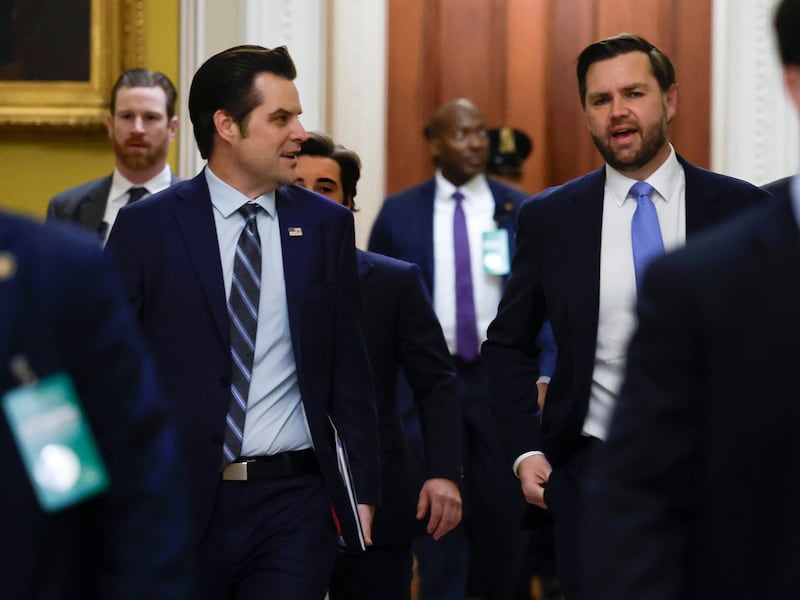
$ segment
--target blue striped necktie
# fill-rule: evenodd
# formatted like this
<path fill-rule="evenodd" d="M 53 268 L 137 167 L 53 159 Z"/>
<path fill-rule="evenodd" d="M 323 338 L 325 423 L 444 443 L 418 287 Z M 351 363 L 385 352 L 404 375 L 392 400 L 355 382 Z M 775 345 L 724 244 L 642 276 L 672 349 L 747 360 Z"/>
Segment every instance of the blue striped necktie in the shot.
<path fill-rule="evenodd" d="M 649 183 L 639 181 L 631 187 L 629 194 L 637 198 L 637 207 L 634 213 L 631 224 L 631 238 L 637 289 L 639 291 L 644 273 L 647 266 L 654 258 L 664 254 L 664 246 L 656 209 L 651 198 L 654 189 Z"/>
<path fill-rule="evenodd" d="M 237 243 L 230 296 L 228 302 L 228 309 L 230 324 L 230 337 L 232 364 L 231 399 L 227 417 L 223 449 L 223 467 L 238 458 L 241 452 L 248 396 L 252 371 L 258 320 L 258 311 L 261 282 L 261 245 L 256 223 L 256 216 L 260 206 L 254 203 L 249 203 L 242 206 L 238 211 L 246 221 Z"/>

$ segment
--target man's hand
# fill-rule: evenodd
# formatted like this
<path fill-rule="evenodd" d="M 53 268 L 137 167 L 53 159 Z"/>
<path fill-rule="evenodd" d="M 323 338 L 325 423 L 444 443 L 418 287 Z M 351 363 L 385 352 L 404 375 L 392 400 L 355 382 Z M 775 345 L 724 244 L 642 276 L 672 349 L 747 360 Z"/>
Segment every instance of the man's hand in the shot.
<path fill-rule="evenodd" d="M 375 505 L 359 504 L 357 505 L 359 517 L 365 540 L 366 546 L 372 546 L 371 529 L 375 511 Z"/>
<path fill-rule="evenodd" d="M 434 478 L 426 480 L 419 494 L 416 518 L 421 521 L 430 510 L 430 518 L 426 530 L 436 541 L 458 525 L 462 517 L 462 504 L 461 495 L 457 486 L 453 481 L 443 478 Z"/>
<path fill-rule="evenodd" d="M 518 473 L 521 483 L 522 492 L 527 502 L 545 509 L 547 508 L 544 498 L 544 485 L 549 479 L 552 469 L 551 465 L 543 454 L 536 454 L 527 457 L 521 461 L 518 467 Z"/>

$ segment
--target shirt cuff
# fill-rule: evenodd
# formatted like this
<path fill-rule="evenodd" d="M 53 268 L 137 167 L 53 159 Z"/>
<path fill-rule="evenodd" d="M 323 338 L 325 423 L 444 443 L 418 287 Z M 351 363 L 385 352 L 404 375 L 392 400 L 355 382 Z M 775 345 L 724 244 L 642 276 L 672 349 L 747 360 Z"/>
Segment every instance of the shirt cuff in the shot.
<path fill-rule="evenodd" d="M 522 454 L 517 458 L 513 464 L 513 471 L 515 476 L 519 479 L 518 468 L 520 463 L 526 458 L 530 456 L 539 455 L 545 454 L 541 451 L 529 451 Z"/>
<path fill-rule="evenodd" d="M 536 383 L 538 383 L 550 384 L 551 376 L 542 375 L 537 379 Z"/>

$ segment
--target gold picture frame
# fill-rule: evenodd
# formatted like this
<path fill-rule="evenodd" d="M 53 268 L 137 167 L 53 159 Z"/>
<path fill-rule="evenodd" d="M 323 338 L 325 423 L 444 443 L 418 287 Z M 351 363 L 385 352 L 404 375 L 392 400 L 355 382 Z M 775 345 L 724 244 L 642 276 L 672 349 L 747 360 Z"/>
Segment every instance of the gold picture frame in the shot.
<path fill-rule="evenodd" d="M 70 131 L 104 130 L 111 88 L 119 75 L 126 69 L 144 65 L 144 35 L 143 0 L 90 0 L 89 52 L 88 79 L 76 81 L 48 81 L 0 80 L 0 131 L 19 132 Z"/>

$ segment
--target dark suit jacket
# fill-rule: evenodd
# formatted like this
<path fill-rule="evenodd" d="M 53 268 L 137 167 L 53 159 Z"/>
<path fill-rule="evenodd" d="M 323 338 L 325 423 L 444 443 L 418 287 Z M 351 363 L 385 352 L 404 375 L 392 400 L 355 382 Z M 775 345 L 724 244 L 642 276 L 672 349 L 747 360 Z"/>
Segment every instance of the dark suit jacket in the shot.
<path fill-rule="evenodd" d="M 48 221 L 55 220 L 72 222 L 92 232 L 99 232 L 105 211 L 112 182 L 112 175 L 94 180 L 64 191 L 53 197 L 49 203 L 46 217 Z M 172 185 L 182 180 L 173 174 L 172 179 Z"/>
<path fill-rule="evenodd" d="M 212 206 L 204 171 L 196 177 L 121 209 L 106 248 L 114 255 L 145 336 L 152 346 L 163 381 L 181 420 L 185 467 L 189 478 L 196 537 L 205 532 L 218 484 L 225 420 L 230 400 L 231 363 L 227 306 Z M 379 496 L 376 418 L 369 369 L 363 342 L 361 300 L 356 268 L 352 214 L 343 207 L 294 185 L 276 191 L 276 203 L 280 227 L 288 311 L 299 385 L 314 446 L 333 503 L 346 534 L 353 531 L 356 522 L 349 517 L 345 493 L 339 475 L 327 416 L 331 415 L 347 445 L 360 503 L 376 504 Z M 290 237 L 289 230 L 299 228 L 303 235 Z"/>
<path fill-rule="evenodd" d="M 518 249 L 496 318 L 488 329 L 488 339 L 483 348 L 499 434 L 511 462 L 525 451 L 543 450 L 554 468 L 566 460 L 579 442 L 588 407 L 596 344 L 598 320 L 601 232 L 605 169 L 600 169 L 558 187 L 547 190 L 525 203 L 519 217 Z M 686 227 L 689 244 L 696 233 L 769 196 L 766 192 L 744 182 L 695 167 L 679 157 L 686 176 Z M 546 320 L 550 320 L 558 349 L 558 361 L 549 387 L 541 424 L 537 414 L 536 387 L 529 384 L 538 377 L 538 350 L 530 331 L 538 331 Z"/>
<path fill-rule="evenodd" d="M 800 363 L 800 236 L 790 202 L 784 196 L 703 237 L 687 248 L 653 263 L 645 279 L 638 310 L 640 323 L 630 346 L 627 374 L 604 453 L 599 456 L 596 480 L 592 482 L 587 543 L 590 595 L 598 600 L 622 599 L 797 598 L 796 570 L 800 560 L 800 490 L 796 424 L 800 421 L 797 374 Z"/>
<path fill-rule="evenodd" d="M 433 211 L 436 186 L 435 179 L 430 179 L 418 185 L 388 197 L 385 202 L 372 228 L 368 250 L 417 264 L 421 268 L 424 280 L 429 292 L 433 294 L 434 248 L 433 221 Z M 486 178 L 495 200 L 495 211 L 494 218 L 498 227 L 508 231 L 509 247 L 509 256 L 514 256 L 517 213 L 525 198 L 525 194 L 497 181 Z"/>
<path fill-rule="evenodd" d="M 148 356 L 111 267 L 101 254 L 94 239 L 70 226 L 54 225 L 43 227 L 22 219 L 0 214 L 0 385 L 0 396 L 18 385 L 8 369 L 13 356 L 23 356 L 40 379 L 65 371 L 72 379 L 110 476 L 111 488 L 98 496 L 49 515 L 40 509 L 5 417 L 0 412 L 0 446 L 4 493 L 0 494 L 0 517 L 3 540 L 0 550 L 0 575 L 5 599 L 149 598 L 188 598 L 190 524 L 185 512 L 186 492 L 177 458 L 177 433 L 169 406 L 156 381 L 154 364 Z"/>
<path fill-rule="evenodd" d="M 788 176 L 761 186 L 763 189 L 769 192 L 778 198 L 787 198 L 790 193 L 791 182 L 794 176 Z"/>
<path fill-rule="evenodd" d="M 374 378 L 378 409 L 382 483 L 382 500 L 380 508 L 376 511 L 373 538 L 377 545 L 410 542 L 419 522 L 415 519 L 416 505 L 423 480 L 435 477 L 447 478 L 459 483 L 461 458 L 460 447 L 460 420 L 454 368 L 439 324 L 417 266 L 380 255 L 358 250 L 357 255 L 365 312 L 365 331 L 368 353 Z M 401 426 L 397 394 L 398 368 L 403 371 L 414 393 L 414 400 L 420 415 L 426 448 L 427 468 L 423 476 L 407 446 Z"/>

